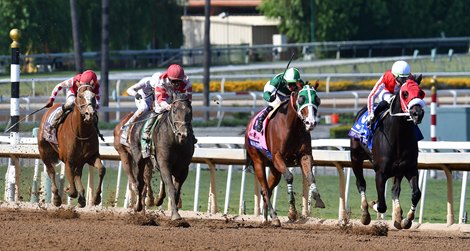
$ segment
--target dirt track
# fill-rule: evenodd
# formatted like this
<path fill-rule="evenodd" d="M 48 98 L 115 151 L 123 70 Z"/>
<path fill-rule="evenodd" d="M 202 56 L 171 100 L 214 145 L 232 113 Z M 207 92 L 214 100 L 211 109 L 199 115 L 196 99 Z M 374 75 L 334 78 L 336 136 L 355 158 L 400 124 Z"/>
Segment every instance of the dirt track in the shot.
<path fill-rule="evenodd" d="M 263 225 L 259 220 L 241 216 L 230 218 L 219 215 L 212 216 L 182 212 L 185 222 L 170 222 L 164 212 L 148 211 L 145 217 L 133 213 L 129 210 L 120 210 L 96 208 L 81 209 L 67 208 L 54 209 L 41 207 L 29 208 L 20 205 L 6 206 L 3 202 L 0 206 L 0 228 L 2 232 L 0 239 L 2 250 L 157 250 L 323 250 L 411 250 L 468 250 L 470 243 L 470 232 L 455 228 L 448 228 L 441 230 L 433 228 L 427 229 L 395 230 L 389 227 L 383 222 L 374 222 L 370 227 L 354 223 L 346 227 L 340 227 L 333 221 L 310 219 L 300 223 L 287 223 L 283 220 L 280 228 Z"/>

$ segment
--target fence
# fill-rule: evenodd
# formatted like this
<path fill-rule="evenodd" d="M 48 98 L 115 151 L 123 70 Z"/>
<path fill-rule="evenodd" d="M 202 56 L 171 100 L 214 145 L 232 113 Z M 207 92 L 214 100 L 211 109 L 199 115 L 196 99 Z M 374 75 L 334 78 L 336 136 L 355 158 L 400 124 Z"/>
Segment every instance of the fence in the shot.
<path fill-rule="evenodd" d="M 425 198 L 426 170 L 444 170 L 447 180 L 447 222 L 449 226 L 454 223 L 453 206 L 452 171 L 463 171 L 463 178 L 459 214 L 459 223 L 462 223 L 465 204 L 467 173 L 470 169 L 470 153 L 466 152 L 470 149 L 470 142 L 433 142 L 421 141 L 419 144 L 420 152 L 418 160 L 420 172 L 420 185 L 423 191 L 423 197 L 421 201 L 421 211 Z M 244 141 L 242 137 L 202 137 L 197 144 L 192 162 L 198 164 L 196 170 L 195 205 L 193 210 L 197 211 L 198 207 L 196 204 L 199 197 L 198 182 L 201 167 L 199 164 L 207 164 L 211 174 L 210 196 L 208 209 L 212 214 L 217 212 L 215 173 L 216 165 L 229 165 L 226 186 L 226 195 L 224 207 L 224 212 L 227 211 L 231 181 L 230 177 L 232 170 L 231 165 L 245 165 L 245 151 L 243 147 Z M 312 141 L 315 166 L 334 166 L 338 172 L 340 191 L 339 219 L 347 219 L 346 207 L 348 191 L 347 189 L 350 177 L 350 158 L 348 148 L 349 144 L 347 139 L 321 139 Z M 37 159 L 39 156 L 35 138 L 21 138 L 17 144 L 0 144 L 0 157 L 11 158 L 16 165 L 8 168 L 12 169 L 18 169 L 21 158 Z M 114 160 L 119 161 L 119 156 L 112 146 L 112 137 L 106 137 L 106 143 L 100 146 L 100 153 L 103 160 Z M 19 192 L 20 177 L 18 172 L 14 172 L 7 181 L 13 181 L 14 187 L 10 184 L 5 187 L 16 190 L 15 198 L 9 197 L 18 201 L 20 197 Z M 259 192 L 255 190 L 255 203 L 254 214 L 259 215 L 260 203 Z M 240 193 L 240 214 L 243 206 L 243 189 Z M 304 198 L 303 214 L 308 214 L 306 203 L 306 198 Z M 9 137 L 1 137 L 0 142 L 6 143 L 10 142 Z M 242 174 L 242 190 L 244 185 L 245 170 Z M 365 168 L 371 168 L 370 162 L 365 162 Z M 94 181 L 90 181 L 88 195 Z M 423 217 L 420 211 L 420 222 Z M 39 173 L 36 169 L 35 174 Z"/>

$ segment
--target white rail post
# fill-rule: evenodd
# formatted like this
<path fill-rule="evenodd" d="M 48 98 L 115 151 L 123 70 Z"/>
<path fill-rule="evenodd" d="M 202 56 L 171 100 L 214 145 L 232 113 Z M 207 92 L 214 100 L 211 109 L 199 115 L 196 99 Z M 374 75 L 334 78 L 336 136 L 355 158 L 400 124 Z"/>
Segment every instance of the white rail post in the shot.
<path fill-rule="evenodd" d="M 246 177 L 246 166 L 244 166 L 242 172 L 241 182 L 240 189 L 239 209 L 239 215 L 243 215 L 246 214 L 246 210 L 244 198 L 245 179 Z"/>
<path fill-rule="evenodd" d="M 459 218 L 458 223 L 461 224 L 465 222 L 463 222 L 465 205 L 466 199 L 465 201 L 466 195 L 467 179 L 468 175 L 468 171 L 464 171 L 462 177 L 461 194 L 459 212 Z"/>
<path fill-rule="evenodd" d="M 115 204 L 114 207 L 115 207 L 119 206 L 117 205 L 119 197 L 119 192 L 121 179 L 122 167 L 122 161 L 119 161 L 118 168 L 118 173 L 117 180 L 115 197 L 114 204 Z"/>

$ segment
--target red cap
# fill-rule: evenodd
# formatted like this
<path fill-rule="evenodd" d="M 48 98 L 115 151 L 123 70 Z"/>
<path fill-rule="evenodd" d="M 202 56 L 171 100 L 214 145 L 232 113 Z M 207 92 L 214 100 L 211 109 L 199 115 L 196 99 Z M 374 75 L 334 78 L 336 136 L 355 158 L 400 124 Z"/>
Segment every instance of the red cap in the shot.
<path fill-rule="evenodd" d="M 97 77 L 95 73 L 91 70 L 86 70 L 88 71 L 83 72 L 80 77 L 80 82 L 89 84 L 93 85 L 97 83 Z"/>
<path fill-rule="evenodd" d="M 183 69 L 180 65 L 176 64 L 173 64 L 169 66 L 167 72 L 168 78 L 171 80 L 184 80 L 185 76 L 184 70 Z"/>

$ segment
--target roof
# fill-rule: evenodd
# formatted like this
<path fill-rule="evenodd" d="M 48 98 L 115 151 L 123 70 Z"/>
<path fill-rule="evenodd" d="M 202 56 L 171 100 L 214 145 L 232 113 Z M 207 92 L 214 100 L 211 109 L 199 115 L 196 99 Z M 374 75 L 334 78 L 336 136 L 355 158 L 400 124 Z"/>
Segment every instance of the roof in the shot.
<path fill-rule="evenodd" d="M 276 26 L 279 24 L 279 20 L 275 19 L 268 19 L 267 17 L 263 16 L 229 16 L 226 18 L 222 18 L 218 16 L 212 16 L 210 17 L 211 23 L 229 23 L 232 25 L 236 24 L 240 25 L 259 26 Z M 182 19 L 185 20 L 198 20 L 202 21 L 204 20 L 204 16 L 183 16 Z"/>
<path fill-rule="evenodd" d="M 211 6 L 229 6 L 248 7 L 256 7 L 260 5 L 262 1 L 260 0 L 211 0 L 210 2 Z M 188 0 L 187 6 L 190 7 L 198 7 L 205 6 L 205 0 Z"/>

